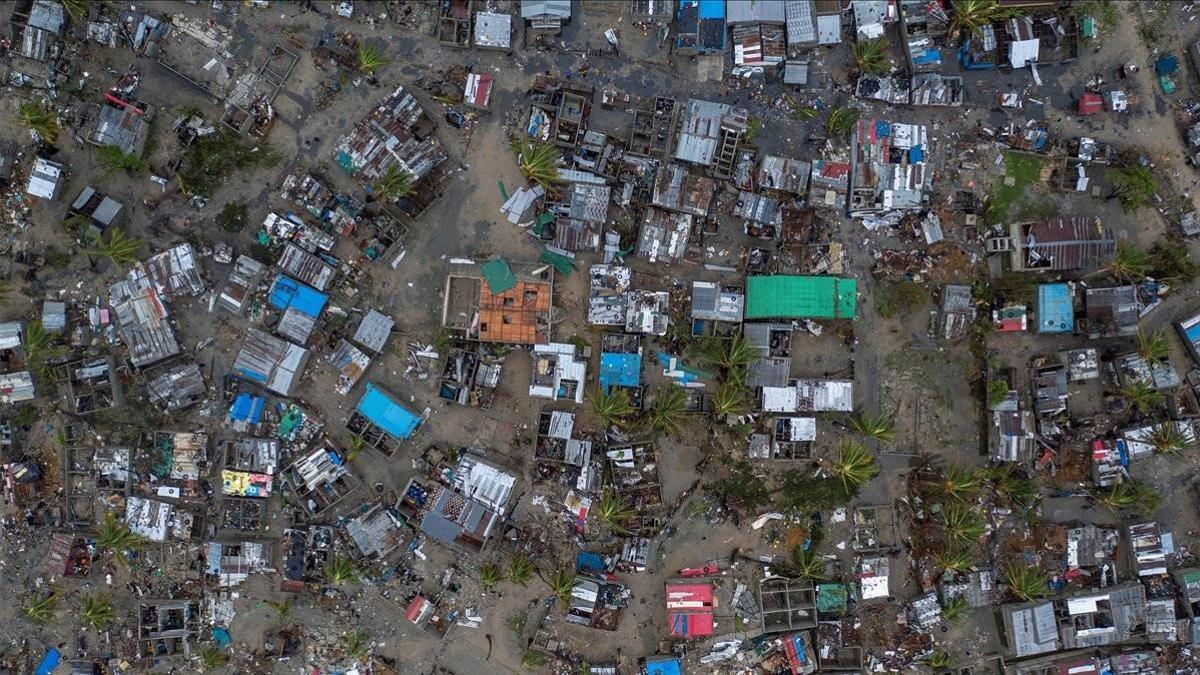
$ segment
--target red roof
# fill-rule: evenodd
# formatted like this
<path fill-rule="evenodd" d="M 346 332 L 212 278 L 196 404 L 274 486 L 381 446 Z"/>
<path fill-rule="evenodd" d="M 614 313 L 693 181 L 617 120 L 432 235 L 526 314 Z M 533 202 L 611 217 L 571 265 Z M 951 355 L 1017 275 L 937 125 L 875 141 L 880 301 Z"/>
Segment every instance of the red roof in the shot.
<path fill-rule="evenodd" d="M 681 637 L 688 637 L 712 635 L 714 631 L 713 611 L 714 601 L 712 584 L 693 584 L 680 583 L 666 585 L 666 599 L 668 619 L 671 626 L 671 635 Z"/>
<path fill-rule="evenodd" d="M 839 179 L 846 177 L 850 171 L 850 163 L 844 163 L 826 162 L 822 167 L 819 175 L 830 178 Z"/>
<path fill-rule="evenodd" d="M 1078 103 L 1078 113 L 1081 115 L 1091 115 L 1100 112 L 1103 108 L 1103 101 L 1100 95 L 1095 93 L 1085 93 L 1080 99 Z"/>
<path fill-rule="evenodd" d="M 1003 319 L 996 323 L 995 329 L 999 332 L 1019 332 L 1025 330 L 1026 324 L 1024 317 L 1015 317 Z"/>
<path fill-rule="evenodd" d="M 409 604 L 405 612 L 405 618 L 410 622 L 415 623 L 422 613 L 430 603 L 422 595 L 417 595 Z"/>
<path fill-rule="evenodd" d="M 481 74 L 470 74 L 467 79 L 466 88 L 464 93 L 468 103 L 478 108 L 486 108 L 489 103 L 493 79 L 491 75 Z"/>

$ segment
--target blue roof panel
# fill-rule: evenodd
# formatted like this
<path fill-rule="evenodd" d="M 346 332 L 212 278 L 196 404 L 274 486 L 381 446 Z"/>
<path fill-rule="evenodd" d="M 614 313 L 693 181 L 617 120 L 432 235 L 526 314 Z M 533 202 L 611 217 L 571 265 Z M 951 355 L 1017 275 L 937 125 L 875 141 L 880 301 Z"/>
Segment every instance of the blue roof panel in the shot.
<path fill-rule="evenodd" d="M 700 0 L 699 5 L 699 17 L 702 19 L 724 19 L 725 15 L 725 0 Z"/>
<path fill-rule="evenodd" d="M 1073 329 L 1073 308 L 1069 286 L 1065 284 L 1040 284 L 1038 290 L 1038 333 L 1070 333 Z"/>
<path fill-rule="evenodd" d="M 646 669 L 648 675 L 682 675 L 682 672 L 679 659 L 670 657 L 647 658 Z"/>
<path fill-rule="evenodd" d="M 420 421 L 419 417 L 395 401 L 387 394 L 369 382 L 366 387 L 366 391 L 356 407 L 357 411 L 385 432 L 397 439 L 408 439 L 418 426 Z"/>
<path fill-rule="evenodd" d="M 601 353 L 599 381 L 602 388 L 607 392 L 611 386 L 627 387 L 636 387 L 640 385 L 642 358 L 641 354 L 617 353 Z"/>
<path fill-rule="evenodd" d="M 292 308 L 312 318 L 318 318 L 327 301 L 327 296 L 306 285 L 299 282 L 281 273 L 276 279 L 272 287 L 269 300 L 273 307 L 282 310 Z"/>

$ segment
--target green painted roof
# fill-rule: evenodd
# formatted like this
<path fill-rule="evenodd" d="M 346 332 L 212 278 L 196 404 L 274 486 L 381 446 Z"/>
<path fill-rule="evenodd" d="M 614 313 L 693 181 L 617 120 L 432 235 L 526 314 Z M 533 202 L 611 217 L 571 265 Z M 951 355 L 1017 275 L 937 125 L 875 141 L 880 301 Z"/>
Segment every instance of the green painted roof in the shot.
<path fill-rule="evenodd" d="M 492 295 L 499 294 L 511 289 L 516 286 L 517 281 L 507 261 L 498 258 L 486 261 L 480 265 L 481 271 Z"/>
<path fill-rule="evenodd" d="M 856 280 L 829 276 L 798 276 L 776 275 L 772 276 L 752 276 L 747 279 L 744 316 L 745 320 L 762 319 L 854 319 L 856 312 Z"/>

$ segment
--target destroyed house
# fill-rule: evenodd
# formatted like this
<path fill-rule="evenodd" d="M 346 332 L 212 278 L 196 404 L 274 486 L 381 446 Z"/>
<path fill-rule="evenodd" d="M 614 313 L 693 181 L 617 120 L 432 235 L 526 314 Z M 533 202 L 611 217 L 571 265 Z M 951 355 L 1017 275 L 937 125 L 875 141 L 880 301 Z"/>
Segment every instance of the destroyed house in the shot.
<path fill-rule="evenodd" d="M 107 356 L 74 361 L 63 365 L 56 369 L 56 376 L 60 383 L 65 384 L 72 408 L 76 414 L 84 415 L 118 406 L 122 400 L 119 379 L 113 378 L 113 365 Z"/>
<path fill-rule="evenodd" d="M 1124 337 L 1134 336 L 1138 331 L 1138 322 L 1141 314 L 1142 306 L 1135 285 L 1113 287 L 1089 288 L 1085 291 L 1085 314 L 1087 318 L 1089 337 L 1094 338 L 1119 336 Z"/>
<path fill-rule="evenodd" d="M 680 117 L 679 128 L 675 136 L 676 146 L 673 156 L 675 160 L 698 166 L 713 167 L 718 178 L 731 176 L 742 134 L 747 130 L 748 114 L 747 110 L 726 104 L 694 99 L 689 99 Z"/>
<path fill-rule="evenodd" d="M 158 63 L 196 88 L 218 99 L 223 99 L 228 96 L 236 78 L 237 70 L 229 50 L 233 37 L 231 30 L 219 23 L 178 13 L 171 16 L 167 39 L 158 43 Z"/>
<path fill-rule="evenodd" d="M 50 201 L 56 201 L 60 195 L 67 181 L 65 166 L 40 157 L 36 157 L 29 174 L 26 186 L 26 193 Z"/>
<path fill-rule="evenodd" d="M 300 457 L 281 473 L 281 486 L 295 496 L 301 506 L 312 516 L 319 516 L 358 488 L 358 482 L 349 471 L 343 458 L 332 447 L 322 444 Z"/>
<path fill-rule="evenodd" d="M 234 371 L 246 379 L 282 396 L 290 396 L 297 382 L 304 372 L 309 355 L 307 350 L 285 340 L 278 338 L 254 328 L 250 328 L 233 366 Z"/>
<path fill-rule="evenodd" d="M 964 337 L 970 332 L 975 320 L 975 303 L 970 287 L 962 284 L 947 284 L 942 290 L 940 307 L 938 315 L 937 331 L 938 337 L 948 340 L 954 340 Z"/>
<path fill-rule="evenodd" d="M 337 241 L 334 235 L 306 224 L 300 217 L 289 212 L 285 217 L 273 212 L 269 212 L 262 223 L 262 230 L 266 233 L 273 243 L 280 244 L 292 243 L 298 246 L 305 252 L 325 252 L 317 254 L 325 258 L 330 264 L 336 264 L 337 260 L 325 255 L 333 249 Z M 312 285 L 317 285 L 306 281 Z"/>
<path fill-rule="evenodd" d="M 651 201 L 652 205 L 660 208 L 703 218 L 707 217 L 712 199 L 717 191 L 718 185 L 715 180 L 692 173 L 683 165 L 675 163 L 668 163 L 659 167 L 655 175 Z"/>
<path fill-rule="evenodd" d="M 810 162 L 774 155 L 765 155 L 760 161 L 758 169 L 753 175 L 755 180 L 749 187 L 753 189 L 784 192 L 793 195 L 804 195 L 808 193 L 808 186 L 812 169 Z"/>
<path fill-rule="evenodd" d="M 579 490 L 590 490 L 594 488 L 601 472 L 593 465 L 592 456 L 593 442 L 574 437 L 575 413 L 553 410 L 543 410 L 539 415 L 534 456 L 535 464 L 534 479 L 540 482 L 556 481 Z"/>
<path fill-rule="evenodd" d="M 343 338 L 327 358 L 329 362 L 339 373 L 335 391 L 341 395 L 346 395 L 362 377 L 370 365 L 371 361 L 370 357 Z"/>
<path fill-rule="evenodd" d="M 109 286 L 109 303 L 116 317 L 118 332 L 129 353 L 130 361 L 135 368 L 140 368 L 179 354 L 181 350 L 169 319 L 169 313 L 159 293 L 149 278 L 132 271 L 127 277 Z"/>
<path fill-rule="evenodd" d="M 631 445 L 612 446 L 604 453 L 608 463 L 608 473 L 613 487 L 625 500 L 630 507 L 641 513 L 658 509 L 663 505 L 656 450 L 651 444 L 640 443 Z"/>
<path fill-rule="evenodd" d="M 138 602 L 137 616 L 138 620 L 138 658 L 160 658 L 179 654 L 190 658 L 193 648 L 199 645 L 203 618 L 200 612 L 199 602 L 194 600 L 155 600 L 143 599 Z"/>
<path fill-rule="evenodd" d="M 1134 581 L 1099 589 L 1071 595 L 1060 601 L 1062 609 L 1059 613 L 1059 629 L 1064 650 L 1104 646 L 1128 641 L 1146 628 L 1146 602 L 1145 589 L 1141 583 Z"/>
<path fill-rule="evenodd" d="M 548 343 L 534 346 L 532 351 L 533 363 L 532 381 L 529 390 L 530 396 L 555 400 L 563 399 L 583 403 L 587 379 L 587 361 L 577 354 L 576 345 L 564 343 Z"/>
<path fill-rule="evenodd" d="M 205 570 L 207 574 L 217 577 L 217 584 L 222 587 L 232 587 L 240 584 L 253 574 L 260 573 L 270 573 L 275 571 L 271 566 L 272 553 L 270 543 L 242 541 L 235 543 L 210 542 L 206 545 Z"/>
<path fill-rule="evenodd" d="M 412 479 L 406 489 L 400 505 L 401 512 L 412 519 L 419 518 L 420 528 L 424 533 L 445 544 L 476 552 L 482 549 L 504 521 L 511 495 L 516 483 L 516 477 L 483 460 L 481 456 L 470 450 L 463 450 L 453 474 L 453 481 L 449 485 Z"/>
<path fill-rule="evenodd" d="M 14 35 L 19 31 L 20 35 L 16 42 L 14 51 L 21 56 L 36 61 L 45 61 L 59 54 L 58 42 L 63 33 L 66 16 L 63 4 L 53 0 L 34 0 L 26 15 L 18 10 L 11 13 L 10 24 Z"/>
<path fill-rule="evenodd" d="M 616 630 L 619 623 L 620 610 L 626 603 L 628 592 L 621 584 L 580 575 L 576 577 L 571 590 L 571 597 L 566 610 L 566 622 L 603 630 Z M 611 672 L 617 672 L 614 667 Z"/>
<path fill-rule="evenodd" d="M 278 439 L 270 438 L 243 437 L 238 439 L 224 442 L 223 447 L 223 459 L 225 468 L 233 470 L 270 475 L 274 475 L 278 466 L 280 457 L 280 445 Z"/>
<path fill-rule="evenodd" d="M 1172 542 L 1170 546 L 1173 548 L 1173 537 L 1169 534 L 1163 535 L 1157 522 L 1133 524 L 1128 527 L 1129 547 L 1133 565 L 1138 577 L 1153 577 L 1167 573 L 1167 555 L 1168 541 Z"/>
<path fill-rule="evenodd" d="M 995 409 L 991 411 L 992 419 L 990 441 L 993 457 L 998 461 L 1031 463 L 1038 447 L 1036 438 L 1034 417 L 1031 411 L 1019 409 L 1015 400 L 1011 406 L 1004 409 Z"/>
<path fill-rule="evenodd" d="M 205 284 L 199 261 L 199 256 L 191 244 L 184 242 L 158 253 L 135 265 L 129 273 L 130 277 L 143 276 L 151 281 L 159 295 L 166 301 L 187 297 L 197 296 L 204 292 Z"/>
<path fill-rule="evenodd" d="M 199 365 L 194 362 L 173 365 L 167 370 L 153 377 L 147 383 L 147 389 L 150 402 L 166 413 L 175 413 L 200 402 L 207 395 L 207 387 Z"/>
<path fill-rule="evenodd" d="M 146 144 L 151 125 L 152 111 L 143 109 L 109 94 L 105 94 L 108 100 L 98 105 L 94 117 L 89 119 L 84 134 L 87 141 L 98 146 L 114 146 L 127 156 L 141 157 Z"/>
<path fill-rule="evenodd" d="M 924 157 L 930 152 L 927 128 L 922 125 L 894 123 L 875 119 L 864 119 L 856 123 L 852 140 L 851 165 L 849 188 L 849 212 L 852 218 L 898 210 L 919 210 L 929 201 L 925 192 L 932 180 Z"/>
<path fill-rule="evenodd" d="M 262 397 L 253 395 L 247 392 L 241 392 L 236 395 L 226 415 L 226 422 L 233 431 L 240 433 L 259 433 L 263 418 L 263 414 L 266 406 L 266 399 Z"/>
<path fill-rule="evenodd" d="M 658 208 L 649 207 L 644 210 L 636 248 L 636 255 L 652 263 L 661 261 L 666 264 L 683 260 L 687 251 L 692 225 L 693 215 L 673 212 Z"/>
<path fill-rule="evenodd" d="M 726 28 L 724 0 L 679 0 L 676 28 L 675 51 L 683 55 L 710 54 L 720 54 L 724 52 Z"/>
<path fill-rule="evenodd" d="M 281 254 L 277 264 L 280 270 L 299 281 L 320 291 L 326 291 L 337 272 L 336 266 L 322 256 L 315 255 L 295 244 L 289 242 Z"/>
<path fill-rule="evenodd" d="M 461 405 L 473 407 L 490 408 L 499 381 L 503 366 L 503 356 L 492 355 L 488 350 L 481 350 L 469 346 L 451 349 L 444 363 L 439 390 L 439 397 L 456 402 Z"/>
<path fill-rule="evenodd" d="M 263 264 L 245 255 L 240 255 L 236 260 L 226 282 L 222 287 L 216 299 L 217 306 L 235 315 L 241 316 L 251 301 L 261 279 L 265 268 Z"/>
<path fill-rule="evenodd" d="M 697 336 L 702 335 L 712 335 L 723 336 L 732 335 L 741 322 L 744 309 L 745 297 L 739 289 L 727 288 L 716 282 L 692 281 L 690 314 L 692 321 L 692 334 Z"/>
<path fill-rule="evenodd" d="M 588 323 L 593 325 L 616 326 L 623 326 L 626 318 L 626 295 L 631 285 L 632 275 L 630 268 L 618 265 L 592 265 L 589 269 L 589 296 Z"/>
<path fill-rule="evenodd" d="M 1200 314 L 1195 314 L 1179 320 L 1175 325 L 1183 343 L 1194 361 L 1200 362 Z"/>
<path fill-rule="evenodd" d="M 1097 219 L 1057 217 L 1042 221 L 1011 224 L 1010 229 L 1011 244 L 1010 253 L 1010 263 L 1012 271 L 1090 272 L 1098 268 L 1116 252 L 1116 241 L 1111 230 Z"/>
<path fill-rule="evenodd" d="M 72 203 L 69 212 L 73 215 L 88 219 L 89 231 L 94 235 L 100 235 L 120 217 L 123 207 L 121 203 L 97 191 L 92 186 L 86 186 Z"/>
<path fill-rule="evenodd" d="M 435 134 L 437 125 L 425 112 L 416 98 L 402 86 L 397 86 L 390 96 L 373 109 L 351 132 L 340 140 L 334 150 L 335 160 L 340 167 L 363 185 L 373 185 L 393 166 L 410 174 L 414 186 L 430 175 L 448 158 Z"/>
<path fill-rule="evenodd" d="M 374 561 L 381 559 L 399 547 L 408 532 L 407 524 L 396 510 L 383 504 L 376 504 L 366 511 L 346 521 L 343 527 L 350 539 L 355 545 L 360 555 L 367 560 Z"/>
<path fill-rule="evenodd" d="M 481 264 L 453 262 L 447 278 L 443 309 L 443 327 L 464 331 L 467 339 L 494 343 L 529 345 L 549 343 L 552 323 L 553 267 L 548 265 L 540 267 L 528 264 L 512 265 L 501 259 L 494 259 Z"/>
<path fill-rule="evenodd" d="M 367 383 L 366 388 L 347 424 L 347 429 L 367 445 L 389 454 L 395 451 L 398 443 L 411 437 L 421 422 L 421 418 L 396 401 L 393 397 L 372 383 Z"/>
<path fill-rule="evenodd" d="M 849 177 L 851 170 L 851 166 L 849 162 L 819 159 L 812 161 L 812 168 L 809 191 L 810 195 L 809 204 L 814 207 L 820 207 L 840 210 L 846 208 L 849 188 Z"/>
<path fill-rule="evenodd" d="M 817 614 L 816 593 L 811 581 L 773 576 L 760 580 L 759 588 L 760 619 L 764 633 L 790 632 L 815 628 L 817 624 Z"/>
<path fill-rule="evenodd" d="M 745 309 L 744 317 L 745 321 L 765 319 L 855 319 L 857 285 L 854 279 L 831 277 L 773 275 L 769 276 L 751 276 L 747 278 Z"/>
<path fill-rule="evenodd" d="M 293 342 L 304 345 L 313 331 L 328 299 L 326 295 L 285 275 L 281 274 L 276 277 L 269 294 L 269 302 L 274 308 L 284 313 L 276 326 L 276 332 Z"/>

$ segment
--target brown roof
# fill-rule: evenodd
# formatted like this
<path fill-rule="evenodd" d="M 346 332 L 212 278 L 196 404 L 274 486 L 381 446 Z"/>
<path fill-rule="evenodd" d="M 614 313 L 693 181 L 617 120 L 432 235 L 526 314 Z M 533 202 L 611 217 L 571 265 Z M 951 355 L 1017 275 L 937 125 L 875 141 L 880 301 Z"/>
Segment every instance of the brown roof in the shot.
<path fill-rule="evenodd" d="M 513 288 L 498 294 L 493 294 L 486 283 L 481 284 L 479 331 L 478 337 L 479 341 L 518 344 L 533 344 L 549 342 L 548 333 L 551 296 L 551 284 L 539 282 L 519 281 Z"/>
<path fill-rule="evenodd" d="M 1057 271 L 1094 269 L 1115 253 L 1116 245 L 1112 231 L 1097 219 L 1081 218 L 1055 218 L 1026 225 L 1024 245 L 1026 268 Z"/>

